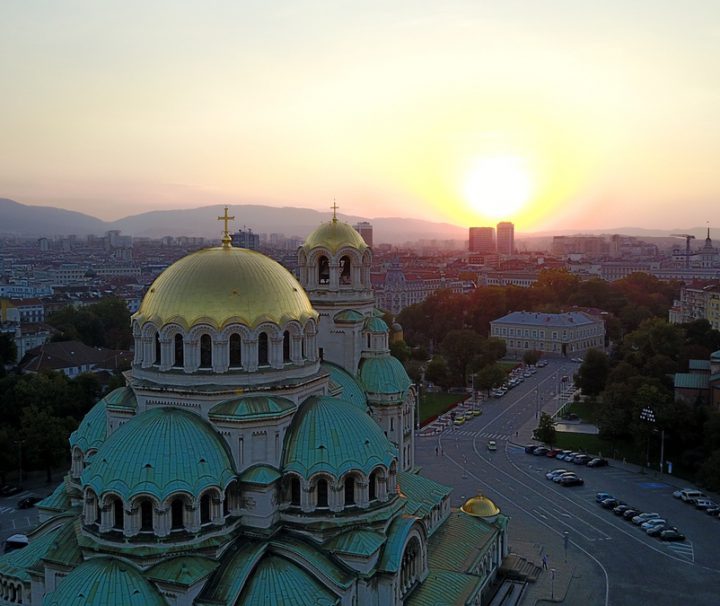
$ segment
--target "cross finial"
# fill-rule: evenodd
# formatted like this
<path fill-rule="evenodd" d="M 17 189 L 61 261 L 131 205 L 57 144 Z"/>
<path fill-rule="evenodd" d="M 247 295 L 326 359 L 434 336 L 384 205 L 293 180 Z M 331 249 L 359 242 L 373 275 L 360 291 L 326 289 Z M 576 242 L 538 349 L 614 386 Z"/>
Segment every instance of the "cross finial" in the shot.
<path fill-rule="evenodd" d="M 333 211 L 333 220 L 332 218 L 333 223 L 336 223 L 337 222 L 337 218 L 336 213 L 337 209 L 339 208 L 336 203 L 335 198 L 333 198 L 333 205 L 331 208 Z"/>
<path fill-rule="evenodd" d="M 233 216 L 228 216 L 228 208 L 229 207 L 225 206 L 224 211 L 224 215 L 217 218 L 217 220 L 224 222 L 224 226 L 222 242 L 224 248 L 231 248 L 231 238 L 229 234 L 228 223 L 230 220 L 234 220 L 236 218 Z"/>

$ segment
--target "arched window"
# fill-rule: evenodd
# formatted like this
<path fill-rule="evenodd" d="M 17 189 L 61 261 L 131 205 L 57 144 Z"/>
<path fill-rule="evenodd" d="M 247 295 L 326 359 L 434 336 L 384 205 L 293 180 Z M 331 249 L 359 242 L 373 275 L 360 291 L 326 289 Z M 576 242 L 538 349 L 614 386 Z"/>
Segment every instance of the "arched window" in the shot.
<path fill-rule="evenodd" d="M 371 349 L 371 336 L 369 332 L 367 335 L 367 348 L 368 350 Z"/>
<path fill-rule="evenodd" d="M 212 341 L 210 335 L 206 334 L 203 334 L 200 339 L 200 368 L 205 369 L 210 369 L 212 366 Z"/>
<path fill-rule="evenodd" d="M 184 528 L 184 504 L 182 498 L 175 498 L 171 503 L 171 530 L 178 530 Z"/>
<path fill-rule="evenodd" d="M 119 530 L 124 529 L 124 513 L 122 501 L 118 498 L 113 498 L 113 528 Z"/>
<path fill-rule="evenodd" d="M 300 480 L 296 477 L 291 477 L 290 482 L 290 504 L 293 506 L 300 506 L 301 491 L 300 490 Z"/>
<path fill-rule="evenodd" d="M 355 505 L 355 481 L 354 477 L 350 476 L 346 476 L 344 483 L 345 502 L 345 506 Z"/>
<path fill-rule="evenodd" d="M 211 522 L 210 513 L 210 508 L 211 500 L 210 494 L 206 493 L 201 497 L 200 506 L 200 512 L 201 524 L 207 524 Z"/>
<path fill-rule="evenodd" d="M 174 338 L 174 367 L 184 367 L 184 359 L 183 342 L 183 338 L 181 334 L 176 334 Z"/>
<path fill-rule="evenodd" d="M 154 359 L 153 364 L 157 365 L 161 363 L 161 350 L 160 337 L 157 331 L 154 338 Z"/>
<path fill-rule="evenodd" d="M 290 363 L 290 334 L 288 330 L 283 333 L 283 363 Z"/>
<path fill-rule="evenodd" d="M 237 368 L 242 367 L 242 361 L 241 338 L 239 334 L 235 333 L 230 336 L 229 343 L 229 359 L 230 367 Z"/>
<path fill-rule="evenodd" d="M 316 484 L 317 496 L 317 508 L 328 508 L 328 484 L 327 480 L 323 479 L 319 479 Z"/>
<path fill-rule="evenodd" d="M 329 262 L 327 256 L 321 256 L 318 261 L 318 284 L 328 284 L 330 272 L 329 271 Z"/>
<path fill-rule="evenodd" d="M 345 285 L 351 285 L 351 261 L 349 256 L 343 256 L 340 260 L 340 284 Z"/>
<path fill-rule="evenodd" d="M 145 532 L 153 530 L 153 510 L 152 503 L 148 500 L 143 500 L 140 505 L 141 522 L 141 526 L 140 530 Z"/>
<path fill-rule="evenodd" d="M 258 337 L 258 366 L 265 366 L 269 365 L 268 346 L 268 337 L 265 332 L 261 332 Z"/>
<path fill-rule="evenodd" d="M 377 481 L 378 471 L 376 470 L 371 473 L 369 478 L 368 501 L 374 501 L 377 497 Z"/>

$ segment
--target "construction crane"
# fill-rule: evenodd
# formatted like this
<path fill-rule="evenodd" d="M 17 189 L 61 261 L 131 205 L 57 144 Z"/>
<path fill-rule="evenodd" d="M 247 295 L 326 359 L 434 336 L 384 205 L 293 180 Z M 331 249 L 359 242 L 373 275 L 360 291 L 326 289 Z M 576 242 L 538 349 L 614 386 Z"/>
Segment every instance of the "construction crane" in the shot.
<path fill-rule="evenodd" d="M 671 234 L 671 236 L 676 237 L 681 237 L 686 239 L 686 253 L 685 251 L 686 260 L 685 265 L 686 269 L 689 269 L 690 263 L 690 240 L 695 239 L 695 236 L 691 234 Z"/>

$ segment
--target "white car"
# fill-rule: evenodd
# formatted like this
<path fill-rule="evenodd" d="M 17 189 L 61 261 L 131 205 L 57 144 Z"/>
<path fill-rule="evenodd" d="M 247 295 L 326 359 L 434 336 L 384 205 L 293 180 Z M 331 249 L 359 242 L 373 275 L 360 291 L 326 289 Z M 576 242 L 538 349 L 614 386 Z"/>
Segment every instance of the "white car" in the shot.
<path fill-rule="evenodd" d="M 660 514 L 656 513 L 642 513 L 633 517 L 632 520 L 633 524 L 639 525 L 652 519 L 656 519 L 660 518 Z"/>
<path fill-rule="evenodd" d="M 641 524 L 640 527 L 645 531 L 658 525 L 663 525 L 667 524 L 667 520 L 660 518 L 653 518 Z"/>
<path fill-rule="evenodd" d="M 553 480 L 556 476 L 561 475 L 565 473 L 570 473 L 569 470 L 560 468 L 559 469 L 555 469 L 546 473 L 545 475 L 546 479 L 551 480 Z"/>

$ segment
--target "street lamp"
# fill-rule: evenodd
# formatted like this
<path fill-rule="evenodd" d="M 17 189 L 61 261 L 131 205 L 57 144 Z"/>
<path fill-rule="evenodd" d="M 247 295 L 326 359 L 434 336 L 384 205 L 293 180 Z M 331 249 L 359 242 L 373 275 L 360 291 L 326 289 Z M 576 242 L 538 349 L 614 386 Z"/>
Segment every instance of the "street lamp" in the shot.
<path fill-rule="evenodd" d="M 647 407 L 643 408 L 640 414 L 640 419 L 643 421 L 654 425 L 656 421 L 655 417 L 654 412 L 651 408 Z M 646 450 L 646 465 L 649 469 L 649 452 L 650 432 L 648 432 Z M 652 426 L 650 430 L 652 432 Z"/>
<path fill-rule="evenodd" d="M 554 583 L 556 570 L 555 568 L 551 568 L 551 600 L 554 600 Z"/>

